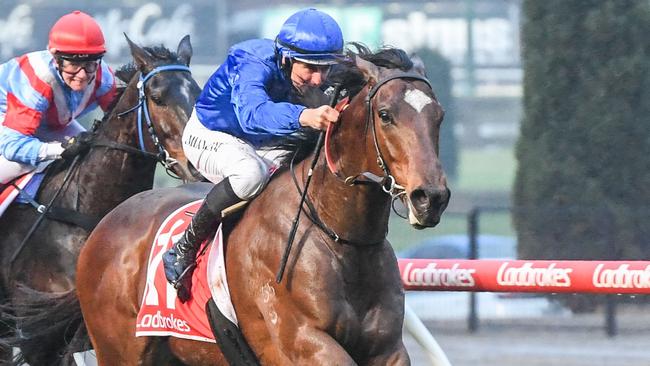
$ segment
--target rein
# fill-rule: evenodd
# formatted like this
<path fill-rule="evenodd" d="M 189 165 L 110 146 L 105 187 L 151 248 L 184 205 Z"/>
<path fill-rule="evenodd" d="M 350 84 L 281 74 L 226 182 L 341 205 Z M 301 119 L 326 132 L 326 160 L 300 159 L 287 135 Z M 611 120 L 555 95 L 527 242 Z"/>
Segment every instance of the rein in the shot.
<path fill-rule="evenodd" d="M 182 71 L 191 72 L 189 67 L 182 65 L 163 65 L 155 68 L 145 75 L 141 73 L 137 85 L 139 95 L 138 102 L 136 105 L 118 114 L 118 119 L 130 113 L 135 111 L 137 115 L 138 137 L 140 150 L 135 149 L 130 146 L 114 143 L 101 142 L 94 144 L 97 146 L 102 146 L 119 149 L 131 152 L 136 151 L 148 157 L 154 158 L 164 166 L 170 176 L 174 165 L 178 164 L 177 160 L 171 157 L 167 150 L 162 146 L 153 126 L 147 104 L 146 86 L 146 82 L 158 73 L 166 71 Z M 158 150 L 158 154 L 148 152 L 144 144 L 144 136 L 142 118 L 143 114 L 146 122 L 148 131 L 154 144 Z"/>

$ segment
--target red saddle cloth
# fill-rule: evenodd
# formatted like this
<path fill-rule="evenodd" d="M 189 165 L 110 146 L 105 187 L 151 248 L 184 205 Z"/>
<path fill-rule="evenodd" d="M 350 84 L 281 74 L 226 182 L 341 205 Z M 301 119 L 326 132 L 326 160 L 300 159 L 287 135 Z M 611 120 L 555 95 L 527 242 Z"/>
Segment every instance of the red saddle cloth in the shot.
<path fill-rule="evenodd" d="M 199 200 L 179 208 L 166 219 L 158 230 L 152 246 L 148 262 L 147 279 L 143 299 L 137 319 L 136 330 L 136 336 L 172 336 L 182 338 L 216 343 L 205 310 L 205 305 L 212 295 L 208 279 L 210 263 L 214 264 L 217 250 L 215 246 L 221 244 L 221 229 L 205 252 L 197 258 L 197 265 L 192 278 L 192 296 L 187 302 L 183 303 L 177 298 L 177 292 L 166 280 L 162 263 L 162 256 L 164 252 L 171 248 L 174 241 L 178 239 L 190 222 L 193 214 L 197 211 L 203 200 Z"/>
<path fill-rule="evenodd" d="M 0 217 L 4 212 L 14 200 L 18 196 L 19 192 L 14 185 L 8 184 L 0 191 Z M 22 189 L 24 189 L 33 177 L 36 172 L 30 172 L 18 178 L 13 182 Z"/>

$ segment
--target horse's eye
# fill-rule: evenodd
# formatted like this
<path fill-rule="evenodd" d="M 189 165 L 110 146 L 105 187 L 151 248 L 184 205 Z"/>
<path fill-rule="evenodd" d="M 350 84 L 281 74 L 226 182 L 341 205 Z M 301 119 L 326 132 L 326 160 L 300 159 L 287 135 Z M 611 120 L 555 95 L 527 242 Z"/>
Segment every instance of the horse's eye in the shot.
<path fill-rule="evenodd" d="M 158 94 L 153 94 L 149 97 L 158 105 L 164 105 L 164 102 L 162 96 Z"/>
<path fill-rule="evenodd" d="M 393 119 L 392 116 L 389 111 L 385 110 L 380 110 L 378 113 L 378 114 L 381 119 L 382 124 L 389 124 L 393 123 Z"/>

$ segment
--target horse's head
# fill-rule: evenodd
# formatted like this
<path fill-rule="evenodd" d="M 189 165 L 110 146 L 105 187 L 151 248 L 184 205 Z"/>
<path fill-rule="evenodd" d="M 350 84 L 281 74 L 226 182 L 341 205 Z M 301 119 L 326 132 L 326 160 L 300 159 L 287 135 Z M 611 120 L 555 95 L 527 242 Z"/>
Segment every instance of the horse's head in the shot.
<path fill-rule="evenodd" d="M 366 159 L 358 169 L 366 169 L 383 178 L 382 183 L 386 192 L 394 196 L 399 195 L 409 211 L 409 221 L 415 228 L 433 227 L 440 221 L 441 215 L 447 206 L 450 196 L 445 175 L 438 156 L 439 146 L 439 132 L 444 112 L 421 68 L 415 67 L 403 51 L 395 49 L 385 49 L 376 54 L 371 54 L 364 48 L 360 48 L 361 53 L 354 56 L 354 65 L 362 73 L 366 83 L 353 100 L 349 108 L 359 126 L 362 119 L 365 123 L 362 130 L 357 127 L 357 136 L 365 136 Z"/>
<path fill-rule="evenodd" d="M 150 135 L 146 131 L 148 122 L 153 128 L 153 132 L 144 144 L 147 150 L 164 154 L 163 163 L 169 169 L 186 181 L 197 179 L 192 168 L 183 152 L 181 138 L 184 127 L 190 116 L 195 102 L 201 90 L 189 71 L 189 64 L 193 51 L 188 34 L 180 42 L 175 54 L 163 47 L 143 48 L 134 43 L 126 36 L 137 70 L 141 72 L 138 86 L 141 101 L 144 95 L 144 110 L 135 111 L 141 115 L 142 121 L 141 134 Z"/>

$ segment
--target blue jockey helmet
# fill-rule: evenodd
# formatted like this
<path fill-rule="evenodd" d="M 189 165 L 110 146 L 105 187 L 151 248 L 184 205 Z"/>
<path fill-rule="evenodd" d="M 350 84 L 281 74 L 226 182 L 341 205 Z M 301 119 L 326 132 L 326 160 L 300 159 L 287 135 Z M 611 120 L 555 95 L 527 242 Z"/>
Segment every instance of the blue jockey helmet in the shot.
<path fill-rule="evenodd" d="M 284 57 L 288 57 L 298 61 L 312 64 L 327 65 L 336 63 L 338 58 L 342 57 L 343 47 L 343 39 L 342 32 L 338 24 L 332 17 L 325 13 L 312 8 L 308 8 L 297 12 L 289 17 L 284 23 L 276 39 L 276 46 L 280 54 Z"/>

